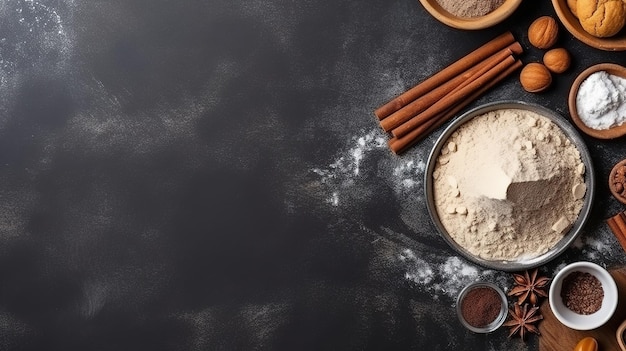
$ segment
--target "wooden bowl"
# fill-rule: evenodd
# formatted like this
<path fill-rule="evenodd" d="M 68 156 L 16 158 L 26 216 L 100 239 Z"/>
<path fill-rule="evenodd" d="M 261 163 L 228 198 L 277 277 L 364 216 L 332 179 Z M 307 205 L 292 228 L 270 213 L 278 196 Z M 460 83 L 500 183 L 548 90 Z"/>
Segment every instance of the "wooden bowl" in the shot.
<path fill-rule="evenodd" d="M 626 204 L 626 198 L 619 192 L 615 189 L 615 186 L 613 180 L 615 177 L 619 168 L 623 166 L 626 166 L 626 159 L 617 163 L 612 169 L 609 176 L 608 181 L 609 188 L 612 195 L 620 202 L 624 204 Z"/>
<path fill-rule="evenodd" d="M 594 65 L 581 72 L 574 81 L 570 89 L 568 100 L 569 111 L 574 124 L 582 131 L 586 134 L 599 139 L 612 139 L 620 137 L 626 134 L 626 123 L 607 129 L 596 129 L 588 127 L 580 118 L 577 111 L 576 100 L 579 88 L 582 82 L 593 73 L 600 71 L 605 71 L 612 75 L 614 75 L 626 78 L 626 67 L 610 63 L 602 63 L 600 64 Z"/>
<path fill-rule="evenodd" d="M 604 38 L 599 38 L 590 34 L 583 29 L 577 17 L 574 16 L 567 4 L 567 0 L 552 0 L 552 4 L 559 19 L 568 31 L 576 38 L 582 42 L 594 48 L 607 51 L 622 51 L 626 50 L 626 28 L 622 29 L 619 33 L 612 37 Z"/>
<path fill-rule="evenodd" d="M 434 17 L 441 22 L 451 27 L 466 30 L 477 30 L 487 28 L 495 25 L 501 22 L 511 15 L 518 7 L 523 0 L 505 0 L 503 4 L 493 11 L 483 16 L 477 17 L 458 17 L 443 9 L 436 0 L 419 0 L 425 9 Z"/>
<path fill-rule="evenodd" d="M 616 336 L 617 340 L 619 346 L 622 351 L 626 351 L 626 344 L 625 340 L 626 336 L 626 319 L 625 321 L 621 323 L 616 332 Z"/>

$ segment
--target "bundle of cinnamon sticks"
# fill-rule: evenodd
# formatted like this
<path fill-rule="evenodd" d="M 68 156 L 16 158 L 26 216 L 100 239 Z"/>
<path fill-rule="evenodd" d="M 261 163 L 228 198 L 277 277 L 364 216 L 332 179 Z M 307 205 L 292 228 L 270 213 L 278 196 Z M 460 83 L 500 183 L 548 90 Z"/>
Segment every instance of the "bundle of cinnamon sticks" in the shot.
<path fill-rule="evenodd" d="M 611 231 L 614 235 L 624 250 L 626 251 L 626 212 L 623 211 L 607 219 L 607 223 Z"/>
<path fill-rule="evenodd" d="M 466 106 L 522 66 L 521 61 L 515 57 L 522 53 L 523 49 L 510 32 L 506 32 L 483 45 L 375 110 L 375 114 L 378 118 L 382 128 L 392 136 L 388 143 L 391 150 L 397 154 L 401 153 L 430 133 L 455 115 Z"/>

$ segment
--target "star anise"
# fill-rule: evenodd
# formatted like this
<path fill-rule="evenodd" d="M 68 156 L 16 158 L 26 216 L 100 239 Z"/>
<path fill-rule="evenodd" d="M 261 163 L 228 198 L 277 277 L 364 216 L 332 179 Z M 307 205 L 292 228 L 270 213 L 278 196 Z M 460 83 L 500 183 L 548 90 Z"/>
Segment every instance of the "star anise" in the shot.
<path fill-rule="evenodd" d="M 537 304 L 539 297 L 548 297 L 545 289 L 550 280 L 548 277 L 538 277 L 538 270 L 536 267 L 530 274 L 529 271 L 525 271 L 523 275 L 519 274 L 513 274 L 514 280 L 516 285 L 508 292 L 508 296 L 515 296 L 519 298 L 517 302 L 520 306 L 528 299 L 533 306 Z"/>
<path fill-rule="evenodd" d="M 527 302 L 521 309 L 519 304 L 514 304 L 514 310 L 509 309 L 509 313 L 512 318 L 503 324 L 505 327 L 511 327 L 509 338 L 518 333 L 523 341 L 525 341 L 525 335 L 530 332 L 540 335 L 538 328 L 533 324 L 543 319 L 543 316 L 538 312 L 539 308 L 538 306 L 531 307 L 529 311 Z"/>

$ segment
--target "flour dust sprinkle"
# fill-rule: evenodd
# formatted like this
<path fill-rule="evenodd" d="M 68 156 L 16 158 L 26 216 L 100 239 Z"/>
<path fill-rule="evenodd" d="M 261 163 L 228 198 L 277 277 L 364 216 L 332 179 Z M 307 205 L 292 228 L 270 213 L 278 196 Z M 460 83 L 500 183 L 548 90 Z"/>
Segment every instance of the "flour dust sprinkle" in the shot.
<path fill-rule="evenodd" d="M 421 184 L 426 165 L 423 160 L 406 157 L 399 157 L 392 154 L 388 149 L 386 138 L 376 129 L 350 138 L 349 146 L 344 150 L 326 167 L 314 168 L 310 171 L 320 177 L 320 182 L 326 186 L 328 191 L 325 201 L 333 206 L 339 206 L 341 202 L 341 197 L 344 192 L 357 191 L 360 187 L 359 181 L 364 177 L 362 166 L 367 162 L 376 162 L 374 166 L 377 171 L 376 177 L 380 177 L 382 182 L 386 183 L 398 193 L 402 193 L 408 190 L 411 191 Z M 374 155 L 378 157 L 372 161 Z"/>

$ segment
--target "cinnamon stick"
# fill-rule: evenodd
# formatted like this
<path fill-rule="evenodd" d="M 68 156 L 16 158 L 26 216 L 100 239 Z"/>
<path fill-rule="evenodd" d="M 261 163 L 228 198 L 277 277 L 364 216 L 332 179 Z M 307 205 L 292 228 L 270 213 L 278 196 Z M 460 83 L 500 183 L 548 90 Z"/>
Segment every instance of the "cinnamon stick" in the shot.
<path fill-rule="evenodd" d="M 392 130 L 393 137 L 402 137 L 415 128 L 429 119 L 446 110 L 452 106 L 463 100 L 474 92 L 478 90 L 483 86 L 487 84 L 502 72 L 503 72 L 516 61 L 514 57 L 510 56 L 473 81 L 459 89 L 450 93 L 435 103 L 423 112 L 412 118 L 398 127 Z"/>
<path fill-rule="evenodd" d="M 388 132 L 397 127 L 411 118 L 425 110 L 437 101 L 453 90 L 463 84 L 477 72 L 487 67 L 491 68 L 497 63 L 504 59 L 508 56 L 514 54 L 520 54 L 523 50 L 518 41 L 499 51 L 493 55 L 483 60 L 474 66 L 436 88 L 413 101 L 381 120 L 380 124 L 383 129 Z"/>
<path fill-rule="evenodd" d="M 518 59 L 514 64 L 510 66 L 496 77 L 454 106 L 431 119 L 425 123 L 414 129 L 402 137 L 398 138 L 393 138 L 389 140 L 388 144 L 391 150 L 396 154 L 400 154 L 432 132 L 448 120 L 453 117 L 466 106 L 488 90 L 490 89 L 522 66 L 522 62 Z"/>
<path fill-rule="evenodd" d="M 506 32 L 491 40 L 430 77 L 387 103 L 376 109 L 374 113 L 380 120 L 388 116 L 414 100 L 470 68 L 491 55 L 513 43 L 515 40 L 511 32 Z"/>
<path fill-rule="evenodd" d="M 608 219 L 607 223 L 612 232 L 624 250 L 626 251 L 626 213 L 621 212 L 616 215 Z"/>

